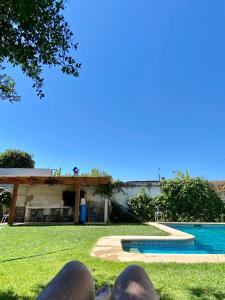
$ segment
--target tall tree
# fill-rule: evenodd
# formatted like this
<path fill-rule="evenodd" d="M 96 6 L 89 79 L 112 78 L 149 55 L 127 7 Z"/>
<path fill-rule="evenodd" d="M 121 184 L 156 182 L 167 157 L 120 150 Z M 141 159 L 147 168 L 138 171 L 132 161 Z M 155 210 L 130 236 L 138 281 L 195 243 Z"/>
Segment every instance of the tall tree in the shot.
<path fill-rule="evenodd" d="M 65 0 L 0 0 L 0 37 L 1 41 L 0 46 L 0 99 L 12 102 L 16 102 L 21 99 L 17 94 L 15 88 L 15 82 L 12 77 L 4 73 L 4 63 L 8 62 L 15 66 L 19 66 L 24 74 L 32 79 L 34 88 L 36 89 L 37 94 L 40 98 L 45 97 L 42 90 L 43 84 L 42 71 L 43 65 L 54 66 L 59 66 L 62 72 L 77 77 L 79 74 L 80 64 L 78 64 L 70 53 L 77 49 L 77 44 L 73 40 L 73 34 L 62 13 L 65 8 Z"/>
<path fill-rule="evenodd" d="M 0 153 L 0 168 L 34 168 L 35 162 L 33 159 L 33 155 L 23 151 L 15 149 L 9 149 L 4 152 Z"/>

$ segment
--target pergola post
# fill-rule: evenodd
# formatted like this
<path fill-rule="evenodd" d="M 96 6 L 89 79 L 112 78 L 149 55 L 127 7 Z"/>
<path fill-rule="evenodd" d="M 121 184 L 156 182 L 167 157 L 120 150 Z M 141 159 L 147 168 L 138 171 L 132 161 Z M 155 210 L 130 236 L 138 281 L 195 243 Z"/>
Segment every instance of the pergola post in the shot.
<path fill-rule="evenodd" d="M 13 188 L 12 201 L 10 208 L 8 223 L 9 225 L 13 225 L 14 221 L 16 206 L 17 199 L 19 187 L 19 184 L 17 183 L 15 183 Z"/>
<path fill-rule="evenodd" d="M 80 199 L 80 184 L 76 184 L 75 202 L 74 213 L 74 224 L 78 224 L 79 217 L 79 213 Z"/>
<path fill-rule="evenodd" d="M 104 223 L 107 223 L 109 218 L 109 200 L 107 199 L 105 199 L 104 204 Z"/>

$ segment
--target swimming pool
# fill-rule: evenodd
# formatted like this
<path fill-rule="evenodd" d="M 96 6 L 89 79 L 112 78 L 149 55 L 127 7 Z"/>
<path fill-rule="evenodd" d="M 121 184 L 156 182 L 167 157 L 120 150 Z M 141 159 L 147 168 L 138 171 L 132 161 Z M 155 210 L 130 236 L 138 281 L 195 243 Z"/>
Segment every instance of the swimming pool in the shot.
<path fill-rule="evenodd" d="M 128 240 L 122 241 L 122 246 L 124 251 L 132 252 L 137 253 L 149 253 L 172 254 L 225 254 L 225 224 L 168 224 L 166 225 L 170 227 L 187 233 L 195 236 L 195 240 L 189 240 L 179 241 L 167 239 L 161 240 Z"/>

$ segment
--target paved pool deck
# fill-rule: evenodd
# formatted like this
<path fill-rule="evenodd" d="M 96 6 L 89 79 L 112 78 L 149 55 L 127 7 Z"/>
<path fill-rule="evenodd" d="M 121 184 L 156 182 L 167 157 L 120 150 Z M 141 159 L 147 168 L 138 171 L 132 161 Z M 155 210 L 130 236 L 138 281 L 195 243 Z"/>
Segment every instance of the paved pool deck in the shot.
<path fill-rule="evenodd" d="M 185 241 L 192 241 L 195 237 L 192 235 L 172 228 L 165 225 L 151 222 L 147 224 L 155 227 L 168 233 L 170 235 L 164 236 L 113 236 L 103 237 L 98 240 L 97 243 L 91 253 L 91 256 L 97 257 L 106 260 L 121 262 L 131 262 L 162 263 L 176 262 L 177 263 L 220 263 L 225 262 L 225 254 L 167 254 L 153 253 L 149 254 L 137 253 L 133 253 L 124 251 L 122 247 L 122 241 L 143 240 L 162 240 L 169 241 L 173 240 L 178 241 L 184 240 Z"/>

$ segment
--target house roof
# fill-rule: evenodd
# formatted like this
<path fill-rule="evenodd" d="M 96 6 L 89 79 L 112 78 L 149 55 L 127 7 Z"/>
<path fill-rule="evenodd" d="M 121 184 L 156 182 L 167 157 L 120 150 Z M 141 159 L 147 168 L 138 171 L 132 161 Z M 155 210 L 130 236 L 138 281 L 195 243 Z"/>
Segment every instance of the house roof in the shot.
<path fill-rule="evenodd" d="M 0 168 L 0 177 L 3 176 L 51 176 L 52 174 L 52 169 L 40 168 Z"/>
<path fill-rule="evenodd" d="M 112 179 L 111 178 L 110 176 L 95 177 L 83 176 L 0 176 L 0 184 L 29 184 L 33 185 L 38 184 L 46 184 L 53 185 L 57 184 L 70 185 L 74 185 L 78 184 L 83 185 L 93 185 L 106 184 L 110 183 Z"/>

